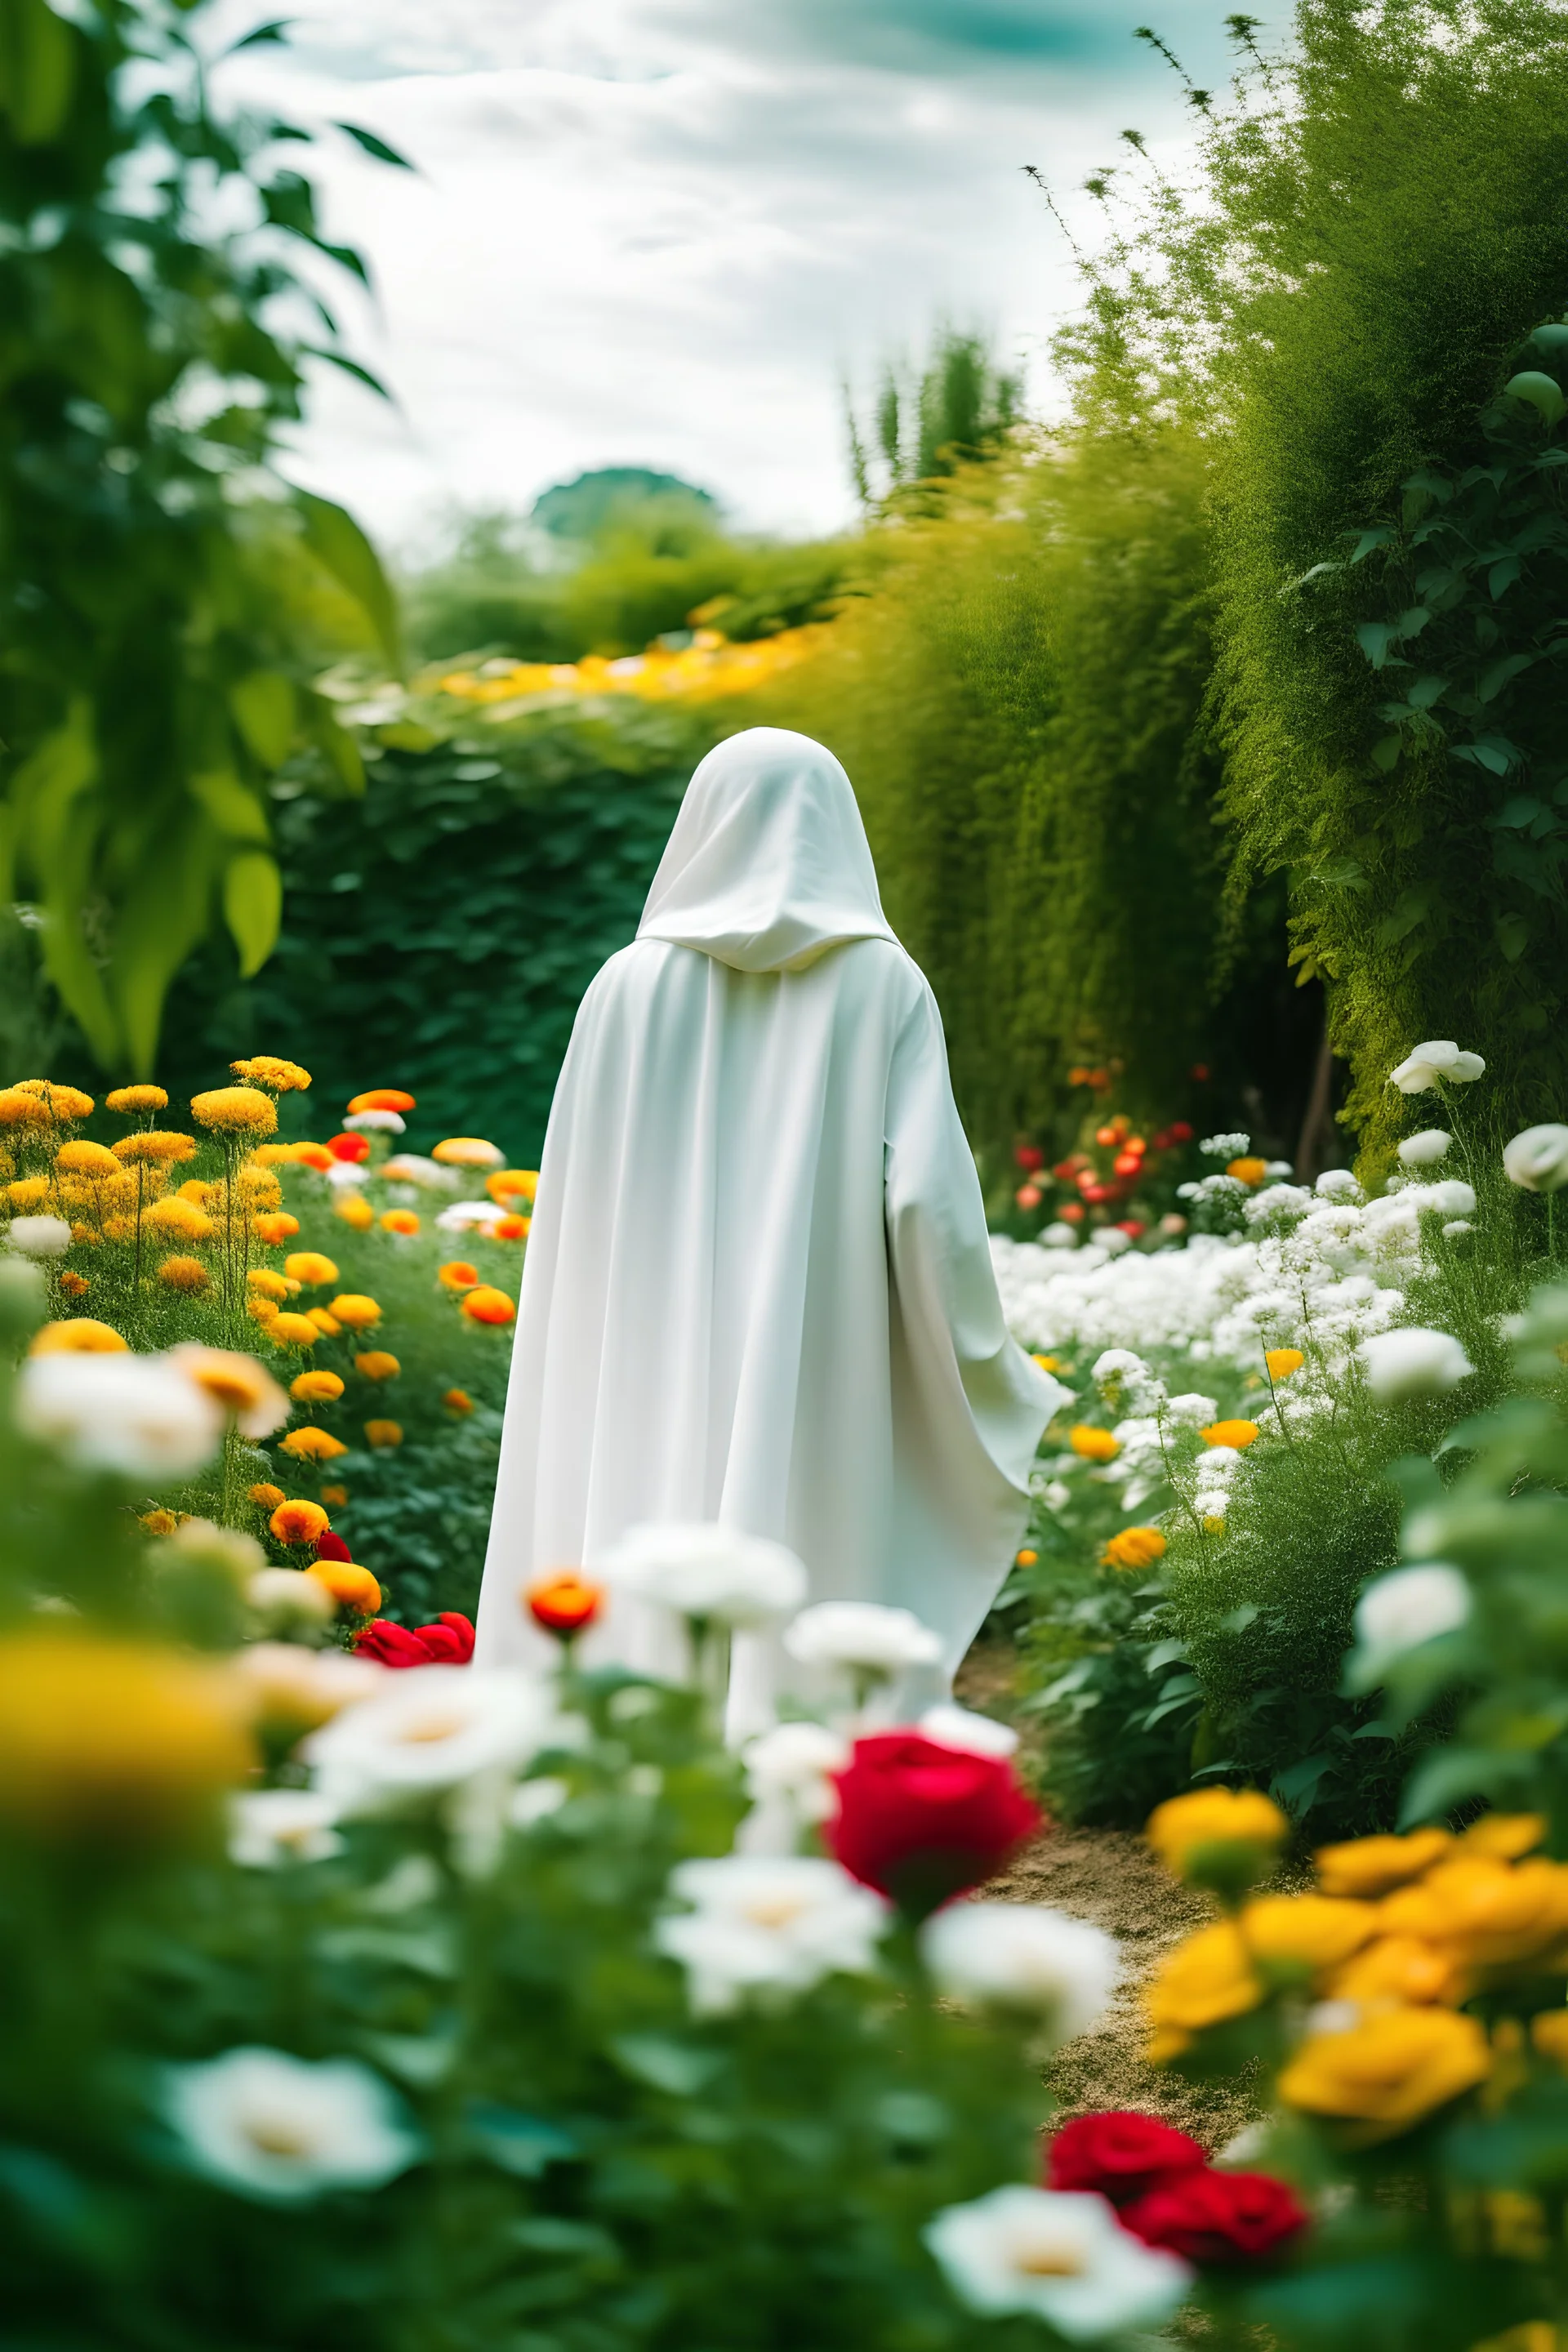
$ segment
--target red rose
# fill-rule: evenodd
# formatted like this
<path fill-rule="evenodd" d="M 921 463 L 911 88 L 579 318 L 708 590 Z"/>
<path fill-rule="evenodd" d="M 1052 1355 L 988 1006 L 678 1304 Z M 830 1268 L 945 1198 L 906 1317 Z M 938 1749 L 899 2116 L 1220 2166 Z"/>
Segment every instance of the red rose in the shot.
<path fill-rule="evenodd" d="M 896 1730 L 858 1739 L 847 1765 L 832 1776 L 838 1793 L 838 1812 L 825 1832 L 832 1853 L 856 1878 L 885 1894 L 914 1916 L 924 1916 L 951 1897 L 977 1885 L 1001 1867 L 1016 1846 L 1040 1825 L 1043 1817 L 1020 1785 L 1008 1759 L 944 1748 L 914 1731 Z"/>
<path fill-rule="evenodd" d="M 318 1559 L 352 1561 L 353 1556 L 349 1546 L 342 1537 L 329 1530 L 322 1533 L 316 1540 L 316 1552 Z"/>
<path fill-rule="evenodd" d="M 1111 2111 L 1081 2116 L 1064 2125 L 1050 2140 L 1047 2153 L 1047 2184 L 1055 2190 L 1094 2190 L 1119 2206 L 1153 2191 L 1169 2177 L 1182 2176 L 1204 2168 L 1208 2160 L 1200 2144 L 1154 2116 L 1133 2111 Z"/>
<path fill-rule="evenodd" d="M 355 1654 L 370 1657 L 384 1665 L 396 1668 L 409 1668 L 430 1664 L 430 1656 L 420 1635 L 412 1630 L 383 1619 L 375 1619 L 355 1635 Z"/>
<path fill-rule="evenodd" d="M 1120 2212 L 1123 2226 L 1148 2244 L 1173 2252 L 1194 2263 L 1224 2265 L 1262 2260 L 1309 2225 L 1310 2215 L 1287 2184 L 1266 2174 L 1206 2170 L 1175 2174 Z"/>

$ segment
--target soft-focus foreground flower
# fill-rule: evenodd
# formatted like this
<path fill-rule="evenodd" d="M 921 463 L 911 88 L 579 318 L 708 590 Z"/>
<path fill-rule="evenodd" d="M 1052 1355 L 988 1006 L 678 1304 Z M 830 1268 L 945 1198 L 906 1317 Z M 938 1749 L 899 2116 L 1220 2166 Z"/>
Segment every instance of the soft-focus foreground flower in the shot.
<path fill-rule="evenodd" d="M 1379 1402 L 1394 1403 L 1413 1398 L 1447 1393 L 1475 1370 L 1460 1342 L 1449 1333 L 1418 1327 L 1406 1327 L 1372 1335 L 1361 1343 L 1361 1358 L 1370 1389 Z"/>
<path fill-rule="evenodd" d="M 824 1832 L 829 1849 L 854 1876 L 896 1901 L 911 1915 L 923 1917 L 942 1903 L 993 1876 L 1020 1843 L 1038 1829 L 1042 1819 L 1007 1759 L 940 1746 L 914 1731 L 900 1730 L 864 1737 L 854 1744 L 848 1763 L 834 1775 L 839 1809 Z"/>
<path fill-rule="evenodd" d="M 1148 2054 L 1152 2063 L 1163 2063 L 1184 2051 L 1194 2032 L 1254 2009 L 1263 1997 L 1264 1987 L 1253 1966 L 1251 1954 L 1233 1921 L 1225 1918 L 1189 1935 L 1163 1962 L 1142 1993 L 1142 2006 L 1152 2032 Z"/>
<path fill-rule="evenodd" d="M 166 2079 L 163 2113 L 196 2167 L 237 2194 L 261 2200 L 297 2203 L 338 2189 L 378 2188 L 416 2163 L 422 2150 L 390 2088 L 354 2059 L 307 2062 L 274 2049 L 239 2046 L 211 2062 L 170 2068 Z"/>
<path fill-rule="evenodd" d="M 1530 1128 L 1514 1136 L 1503 1150 L 1503 1167 L 1508 1179 L 1518 1187 L 1538 1192 L 1553 1192 L 1568 1183 L 1568 1125 L 1545 1124 Z"/>
<path fill-rule="evenodd" d="M 1314 1857 L 1318 1886 L 1326 1895 L 1372 1900 L 1422 1875 L 1452 1848 L 1455 1842 L 1449 1832 L 1430 1827 L 1403 1836 L 1378 1834 L 1320 1848 Z"/>
<path fill-rule="evenodd" d="M 1163 1557 L 1167 1548 L 1166 1538 L 1159 1529 L 1152 1527 L 1131 1527 L 1119 1531 L 1107 1541 L 1101 1552 L 1102 1564 L 1124 1570 L 1142 1570 L 1153 1565 Z"/>
<path fill-rule="evenodd" d="M 783 1801 L 795 1822 L 805 1826 L 823 1822 L 834 1812 L 837 1798 L 830 1776 L 848 1763 L 850 1743 L 827 1727 L 807 1721 L 781 1722 L 751 1740 L 743 1750 L 748 1794 L 758 1806 Z"/>
<path fill-rule="evenodd" d="M 433 1664 L 404 1675 L 369 1701 L 345 1711 L 310 1740 L 304 1752 L 318 1788 L 346 1814 L 388 1811 L 455 1789 L 483 1772 L 516 1773 L 560 1730 L 549 1690 L 520 1672 Z"/>
<path fill-rule="evenodd" d="M 921 1936 L 921 1952 L 942 1993 L 955 2000 L 1025 2012 L 1044 2020 L 1058 2042 L 1088 2032 L 1104 2013 L 1121 1972 L 1121 1954 L 1115 1939 L 1097 1927 L 1045 1906 L 984 1901 L 952 1903 L 926 1922 Z"/>
<path fill-rule="evenodd" d="M 662 1604 L 687 1617 L 742 1628 L 766 1624 L 798 1609 L 807 1589 L 806 1570 L 795 1554 L 780 1544 L 713 1524 L 647 1524 L 631 1528 L 593 1565 L 615 1593 Z"/>
<path fill-rule="evenodd" d="M 1163 2248 L 1200 2267 L 1226 2268 L 1265 2261 L 1309 2226 L 1310 2216 L 1287 2183 L 1261 2173 L 1206 2169 L 1180 2171 L 1121 2210 L 1122 2225 L 1149 2245 Z"/>
<path fill-rule="evenodd" d="M 189 1476 L 211 1459 L 222 1437 L 223 1417 L 214 1401 L 163 1358 L 118 1354 L 53 1354 L 28 1358 L 17 1374 L 17 1423 L 29 1435 L 55 1445 L 79 1467 L 114 1472 L 153 1482 Z"/>
<path fill-rule="evenodd" d="M 195 1342 L 182 1342 L 169 1351 L 167 1361 L 205 1394 L 235 1424 L 240 1435 L 253 1441 L 269 1437 L 289 1417 L 289 1403 L 279 1385 L 258 1359 L 242 1352 L 209 1348 Z"/>
<path fill-rule="evenodd" d="M 1493 2063 L 1484 2026 L 1477 2019 L 1440 2007 L 1406 2007 L 1374 2013 L 1347 2031 L 1310 2034 L 1279 2076 L 1278 2091 L 1287 2104 L 1342 2123 L 1359 2145 L 1392 2137 L 1486 2079 Z"/>
<path fill-rule="evenodd" d="M 266 1135 L 277 1131 L 277 1110 L 270 1097 L 254 1087 L 240 1085 L 211 1090 L 195 1096 L 191 1102 L 192 1114 L 198 1123 L 222 1134 Z"/>
<path fill-rule="evenodd" d="M 228 1847 L 231 1859 L 244 1867 L 268 1868 L 330 1858 L 342 1850 L 345 1841 L 334 1826 L 336 1811 L 317 1792 L 292 1789 L 270 1789 L 242 1793 L 231 1799 Z"/>
<path fill-rule="evenodd" d="M 59 1256 L 69 1247 L 72 1236 L 69 1223 L 53 1214 L 21 1215 L 13 1219 L 6 1232 L 6 1240 L 11 1247 L 27 1256 L 37 1258 Z"/>
<path fill-rule="evenodd" d="M 596 1620 L 602 1611 L 605 1596 L 603 1587 L 569 1570 L 559 1570 L 530 1584 L 520 1596 L 533 1620 L 544 1630 L 565 1641 L 573 1640 Z"/>
<path fill-rule="evenodd" d="M 1389 1082 L 1408 1096 L 1429 1090 L 1440 1081 L 1466 1084 L 1479 1080 L 1487 1066 L 1482 1056 L 1461 1050 L 1453 1040 L 1435 1040 L 1417 1045 L 1405 1061 L 1390 1074 Z"/>
<path fill-rule="evenodd" d="M 79 1317 L 45 1323 L 33 1336 L 28 1352 L 36 1357 L 58 1354 L 110 1355 L 129 1352 L 129 1343 L 111 1327 L 93 1318 Z"/>
<path fill-rule="evenodd" d="M 247 1643 L 236 1655 L 233 1669 L 246 1691 L 258 1733 L 276 1752 L 288 1752 L 305 1733 L 318 1729 L 343 1710 L 372 1696 L 383 1680 L 379 1665 L 334 1649 L 312 1650 L 294 1642 L 262 1641 Z M 269 1569 L 254 1578 L 249 1593 L 254 1605 L 263 1606 L 267 1591 L 286 1582 L 299 1589 L 299 1596 L 286 1596 L 291 1602 L 306 1594 L 313 1595 L 318 1624 L 331 1613 L 331 1598 L 308 1575 L 288 1569 Z"/>
<path fill-rule="evenodd" d="M 940 1662 L 941 1640 L 910 1612 L 873 1603 L 826 1601 L 802 1610 L 784 1636 L 785 1650 L 802 1664 L 841 1668 L 856 1676 L 888 1681 L 910 1668 Z"/>
<path fill-rule="evenodd" d="M 1013 2185 L 1000 2188 L 972 2202 L 942 2210 L 925 2227 L 924 2239 L 957 2298 L 972 2309 L 986 2315 L 1028 2314 L 1043 2320 L 1070 2342 L 1089 2342 L 1134 2326 L 1156 2325 L 1177 2307 L 1193 2274 L 1177 2256 L 1145 2245 L 1122 2228 L 1110 2206 L 1100 2196 Z"/>
<path fill-rule="evenodd" d="M 681 1863 L 671 1874 L 670 1893 L 691 1908 L 656 1922 L 655 1946 L 686 1969 L 690 2003 L 696 2013 L 718 2013 L 735 2009 L 749 1995 L 805 1991 L 831 1972 L 867 1973 L 876 1967 L 876 1946 L 890 1921 L 888 1906 L 834 1862 L 808 1857 L 731 1855 Z"/>
<path fill-rule="evenodd" d="M 1134 2111 L 1109 2111 L 1078 2116 L 1057 2130 L 1047 2146 L 1047 2185 L 1056 2189 L 1093 2190 L 1119 2206 L 1136 2200 L 1166 2179 L 1205 2167 L 1207 2158 L 1199 2143 L 1154 2116 Z"/>
<path fill-rule="evenodd" d="M 466 1292 L 461 1303 L 461 1313 L 470 1320 L 489 1327 L 505 1327 L 515 1319 L 516 1305 L 508 1294 L 491 1286 L 482 1284 Z"/>
<path fill-rule="evenodd" d="M 1279 1808 L 1260 1790 L 1214 1788 L 1174 1798 L 1157 1807 L 1144 1831 L 1151 1845 L 1173 1875 L 1207 1885 L 1212 1869 L 1218 1868 L 1228 1885 L 1237 1870 L 1246 1874 L 1240 1883 L 1261 1874 L 1289 1836 L 1289 1822 Z"/>
<path fill-rule="evenodd" d="M 242 1780 L 255 1762 L 241 1687 L 227 1672 L 171 1650 L 85 1635 L 71 1628 L 48 1626 L 0 1638 L 0 1819 L 37 1834 L 100 1838 L 116 1844 L 162 1842 L 200 1827 L 220 1790 Z"/>
<path fill-rule="evenodd" d="M 1354 1612 L 1355 1631 L 1362 1647 L 1382 1658 L 1392 1658 L 1466 1624 L 1472 1612 L 1472 1596 L 1468 1583 L 1460 1570 L 1447 1563 L 1434 1562 L 1396 1570 L 1375 1580 L 1360 1597 Z"/>

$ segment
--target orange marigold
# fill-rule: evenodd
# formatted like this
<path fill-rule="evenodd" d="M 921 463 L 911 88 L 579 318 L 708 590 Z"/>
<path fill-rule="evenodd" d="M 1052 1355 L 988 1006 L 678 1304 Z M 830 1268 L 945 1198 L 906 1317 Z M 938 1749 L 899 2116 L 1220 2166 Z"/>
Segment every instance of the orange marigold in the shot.
<path fill-rule="evenodd" d="M 447 1165 L 493 1169 L 504 1165 L 504 1156 L 497 1146 L 484 1139 L 471 1137 L 447 1138 L 435 1145 L 431 1156 L 438 1162 Z"/>
<path fill-rule="evenodd" d="M 1073 1451 L 1083 1459 L 1104 1464 L 1114 1459 L 1121 1450 L 1121 1443 L 1110 1430 L 1091 1424 L 1078 1424 L 1069 1431 L 1069 1444 Z"/>
<path fill-rule="evenodd" d="M 195 1258 L 185 1255 L 172 1255 L 163 1261 L 157 1269 L 157 1279 L 165 1286 L 174 1291 L 188 1295 L 196 1295 L 209 1286 L 209 1277 L 206 1268 Z"/>
<path fill-rule="evenodd" d="M 304 1499 L 280 1501 L 273 1509 L 268 1519 L 269 1531 L 277 1540 L 289 1546 L 313 1546 L 330 1528 L 328 1514 L 320 1505 Z"/>
<path fill-rule="evenodd" d="M 290 1382 L 289 1393 L 295 1402 L 304 1403 L 329 1402 L 337 1401 L 343 1394 L 344 1382 L 339 1375 L 324 1369 L 312 1369 L 300 1373 Z"/>
<path fill-rule="evenodd" d="M 351 1330 L 367 1329 L 381 1319 L 383 1311 L 378 1302 L 366 1295 L 344 1294 L 334 1298 L 331 1306 L 331 1312 L 342 1325 Z"/>
<path fill-rule="evenodd" d="M 110 1148 L 85 1139 L 74 1139 L 61 1146 L 55 1157 L 55 1167 L 61 1172 L 93 1178 L 114 1177 L 122 1173 L 122 1163 Z"/>
<path fill-rule="evenodd" d="M 27 1094 L 19 1087 L 0 1089 L 0 1127 L 47 1126 L 50 1122 L 48 1109 L 35 1097 Z"/>
<path fill-rule="evenodd" d="M 277 1246 L 294 1236 L 300 1230 L 298 1219 L 286 1211 L 273 1211 L 257 1213 L 251 1220 L 253 1234 L 267 1246 Z"/>
<path fill-rule="evenodd" d="M 1124 1570 L 1141 1570 L 1155 1564 L 1166 1553 L 1167 1540 L 1157 1528 L 1140 1526 L 1121 1529 L 1106 1542 L 1101 1554 L 1102 1564 Z"/>
<path fill-rule="evenodd" d="M 535 1199 L 539 1179 L 538 1171 L 504 1169 L 495 1171 L 486 1179 L 486 1190 L 492 1200 L 503 1204 L 511 1199 L 521 1198 L 531 1202 Z"/>
<path fill-rule="evenodd" d="M 416 1098 L 407 1092 L 394 1088 L 378 1088 L 356 1095 L 347 1105 L 348 1112 L 352 1115 L 377 1109 L 389 1110 L 401 1113 L 416 1108 Z"/>
<path fill-rule="evenodd" d="M 274 1511 L 284 1503 L 285 1497 L 282 1490 L 268 1482 L 258 1482 L 247 1489 L 247 1499 L 258 1508 L 270 1512 Z"/>
<path fill-rule="evenodd" d="M 67 1296 L 76 1297 L 85 1297 L 90 1289 L 89 1279 L 68 1268 L 60 1274 L 58 1280 L 60 1288 Z"/>
<path fill-rule="evenodd" d="M 291 1433 L 281 1440 L 280 1450 L 298 1462 L 325 1462 L 338 1457 L 349 1450 L 344 1443 L 325 1430 L 308 1425 Z"/>
<path fill-rule="evenodd" d="M 79 1089 L 41 1079 L 20 1081 L 12 1091 L 34 1100 L 42 1106 L 46 1118 L 58 1124 L 73 1124 L 90 1115 L 94 1108 L 93 1097 Z"/>
<path fill-rule="evenodd" d="M 437 1279 L 446 1288 L 459 1292 L 472 1289 L 479 1285 L 481 1277 L 477 1267 L 468 1261 L 450 1261 L 444 1264 L 437 1268 Z"/>
<path fill-rule="evenodd" d="M 334 1156 L 325 1146 L 314 1141 L 301 1140 L 292 1147 L 291 1155 L 296 1163 L 321 1171 L 328 1171 L 335 1164 Z"/>
<path fill-rule="evenodd" d="M 416 1213 L 405 1209 L 391 1209 L 383 1213 L 379 1221 L 382 1229 L 392 1234 L 406 1237 L 416 1235 L 421 1228 L 421 1221 Z"/>
<path fill-rule="evenodd" d="M 167 1107 L 169 1097 L 162 1087 L 149 1084 L 138 1084 L 110 1091 L 105 1097 L 105 1107 L 111 1112 L 125 1115 L 161 1110 Z"/>
<path fill-rule="evenodd" d="M 367 1443 L 374 1449 L 395 1448 L 403 1443 L 404 1433 L 402 1425 L 394 1419 L 373 1419 L 364 1423 L 364 1433 Z"/>
<path fill-rule="evenodd" d="M 191 1098 L 191 1111 L 197 1123 L 223 1134 L 267 1135 L 276 1131 L 277 1109 L 270 1097 L 255 1087 L 241 1085 L 207 1090 Z"/>
<path fill-rule="evenodd" d="M 280 1301 L 290 1294 L 288 1282 L 282 1276 L 268 1268 L 258 1268 L 250 1271 L 247 1276 L 247 1286 L 251 1293 L 269 1299 Z"/>
<path fill-rule="evenodd" d="M 526 1215 L 508 1214 L 496 1220 L 489 1229 L 490 1238 L 502 1241 L 527 1241 L 531 1229 L 531 1218 Z"/>
<path fill-rule="evenodd" d="M 397 1377 L 401 1370 L 400 1361 L 395 1355 L 384 1350 L 374 1349 L 356 1354 L 354 1360 L 354 1368 L 362 1377 L 378 1382 Z"/>
<path fill-rule="evenodd" d="M 465 1390 L 454 1386 L 444 1393 L 442 1401 L 446 1409 L 457 1416 L 463 1417 L 472 1412 L 474 1409 L 473 1400 Z"/>
<path fill-rule="evenodd" d="M 462 1300 L 462 1311 L 468 1318 L 483 1325 L 500 1327 L 510 1324 L 515 1318 L 515 1303 L 507 1294 L 491 1286 L 482 1285 L 468 1292 Z"/>
<path fill-rule="evenodd" d="M 349 1488 L 340 1484 L 324 1484 L 320 1490 L 322 1502 L 329 1507 L 335 1508 L 346 1506 L 350 1499 Z"/>
<path fill-rule="evenodd" d="M 303 1286 L 324 1286 L 335 1284 L 339 1278 L 339 1268 L 332 1259 L 319 1252 L 306 1250 L 290 1254 L 284 1260 L 284 1274 Z"/>
<path fill-rule="evenodd" d="M 369 1230 L 374 1222 L 374 1212 L 370 1202 L 357 1191 L 346 1191 L 340 1194 L 334 1204 L 335 1214 L 354 1231 L 363 1233 Z"/>
<path fill-rule="evenodd" d="M 325 1308 L 317 1305 L 306 1310 L 310 1320 L 313 1323 L 320 1333 L 326 1337 L 335 1337 L 340 1335 L 343 1326 Z"/>
<path fill-rule="evenodd" d="M 287 1311 L 275 1314 L 266 1326 L 268 1334 L 276 1343 L 292 1346 L 310 1347 L 315 1345 L 321 1335 L 315 1324 L 307 1316 Z"/>
<path fill-rule="evenodd" d="M 310 1074 L 295 1062 L 268 1055 L 259 1055 L 230 1063 L 231 1072 L 240 1079 L 274 1094 L 308 1089 L 311 1083 Z"/>
<path fill-rule="evenodd" d="M 327 1590 L 339 1603 L 352 1613 L 365 1616 L 374 1615 L 381 1607 L 382 1592 L 379 1584 L 370 1571 L 353 1563 L 337 1560 L 317 1560 L 310 1564 L 308 1572 Z"/>

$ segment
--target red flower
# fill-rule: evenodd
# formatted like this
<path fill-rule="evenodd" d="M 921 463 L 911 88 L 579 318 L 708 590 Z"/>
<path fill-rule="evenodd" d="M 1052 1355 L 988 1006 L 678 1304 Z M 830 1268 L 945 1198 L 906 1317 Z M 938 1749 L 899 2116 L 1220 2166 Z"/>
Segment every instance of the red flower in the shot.
<path fill-rule="evenodd" d="M 1184 1144 L 1192 1140 L 1194 1133 L 1192 1126 L 1184 1120 L 1173 1123 L 1169 1131 L 1173 1142 L 1176 1144 Z"/>
<path fill-rule="evenodd" d="M 1167 2249 L 1195 2263 L 1226 2265 L 1263 2260 L 1308 2226 L 1310 2216 L 1287 2184 L 1267 2174 L 1205 2170 L 1177 2173 L 1121 2210 L 1120 2218 L 1124 2227 L 1149 2245 Z"/>
<path fill-rule="evenodd" d="M 318 1559 L 352 1561 L 353 1555 L 349 1546 L 342 1537 L 329 1530 L 322 1533 L 317 1539 L 316 1549 Z"/>
<path fill-rule="evenodd" d="M 1144 2197 L 1168 2179 L 1201 2169 L 1206 2163 L 1205 2152 L 1194 2140 L 1154 2116 L 1134 2111 L 1110 2111 L 1079 2116 L 1064 2125 L 1050 2140 L 1047 2153 L 1047 2184 L 1054 2189 L 1096 2191 L 1118 2205 Z"/>
<path fill-rule="evenodd" d="M 1041 1825 L 1042 1816 L 1020 1785 L 1008 1759 L 943 1748 L 914 1731 L 896 1730 L 858 1739 L 847 1765 L 833 1776 L 838 1793 L 838 1813 L 825 1832 L 832 1853 L 856 1878 L 889 1896 L 912 1916 L 921 1916 L 995 1874 L 1017 1845 Z"/>
<path fill-rule="evenodd" d="M 367 1136 L 358 1132 L 344 1131 L 329 1139 L 327 1148 L 338 1160 L 352 1163 L 362 1163 L 369 1159 L 371 1147 Z"/>
<path fill-rule="evenodd" d="M 454 1612 L 443 1612 L 435 1622 L 417 1629 L 419 1638 L 423 1641 L 433 1662 L 466 1664 L 471 1661 L 475 1645 L 475 1626 L 464 1613 Z"/>
<path fill-rule="evenodd" d="M 1028 1173 L 1036 1172 L 1044 1166 L 1044 1151 L 1035 1146 L 1019 1145 L 1015 1148 L 1014 1156 L 1016 1163 L 1019 1169 Z"/>
<path fill-rule="evenodd" d="M 561 1570 L 528 1587 L 521 1597 L 538 1625 L 567 1643 L 571 1642 L 599 1616 L 605 1598 L 602 1588 L 570 1570 Z"/>
<path fill-rule="evenodd" d="M 355 1651 L 392 1668 L 411 1668 L 435 1664 L 467 1664 L 472 1657 L 476 1632 L 470 1620 L 459 1612 L 443 1612 L 436 1622 L 412 1630 L 382 1619 L 375 1620 L 355 1635 Z"/>

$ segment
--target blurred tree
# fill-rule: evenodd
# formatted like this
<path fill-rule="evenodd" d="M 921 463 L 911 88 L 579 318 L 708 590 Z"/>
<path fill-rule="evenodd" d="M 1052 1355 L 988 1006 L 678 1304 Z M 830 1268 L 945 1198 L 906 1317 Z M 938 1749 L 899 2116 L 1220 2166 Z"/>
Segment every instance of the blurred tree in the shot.
<path fill-rule="evenodd" d="M 46 973 L 106 1070 L 150 1068 L 169 981 L 219 913 L 247 972 L 266 961 L 277 934 L 281 897 L 267 800 L 268 779 L 302 741 L 314 745 L 325 789 L 363 790 L 359 751 L 310 684 L 324 636 L 354 636 L 398 662 L 395 605 L 374 551 L 339 507 L 290 489 L 268 470 L 279 426 L 300 415 L 303 365 L 315 356 L 364 375 L 340 350 L 333 319 L 289 265 L 301 246 L 363 278 L 357 256 L 322 240 L 308 181 L 279 158 L 279 142 L 305 137 L 286 123 L 222 117 L 209 102 L 208 65 L 186 28 L 205 0 L 79 0 L 67 17 L 41 0 L 3 0 L 0 41 L 0 903 L 33 895 Z M 343 124 L 343 132 L 384 163 L 401 163 L 374 134 Z M 281 37 L 267 25 L 240 47 Z"/>

